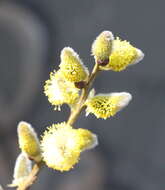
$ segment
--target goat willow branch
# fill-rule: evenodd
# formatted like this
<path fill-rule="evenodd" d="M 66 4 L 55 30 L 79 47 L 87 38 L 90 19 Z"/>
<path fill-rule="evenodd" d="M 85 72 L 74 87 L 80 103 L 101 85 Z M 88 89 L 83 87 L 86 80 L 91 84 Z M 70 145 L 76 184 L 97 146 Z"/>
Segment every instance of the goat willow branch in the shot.
<path fill-rule="evenodd" d="M 99 70 L 99 67 L 97 63 L 96 63 L 91 74 L 87 83 L 86 84 L 86 85 L 82 91 L 82 93 L 75 109 L 74 112 L 72 112 L 69 118 L 67 123 L 71 125 L 73 125 L 75 121 L 76 121 L 82 110 L 84 105 L 84 103 L 87 97 L 88 97 L 89 91 L 90 88 Z M 21 184 L 20 185 L 17 189 L 18 190 L 27 190 L 37 179 L 37 175 L 38 177 L 39 172 L 42 168 L 43 164 L 42 160 L 40 163 L 36 163 L 33 167 L 32 171 L 31 172 L 25 181 Z"/>
<path fill-rule="evenodd" d="M 62 172 L 70 170 L 78 163 L 81 153 L 88 149 L 94 148 L 98 143 L 97 135 L 86 129 L 80 128 L 74 128 L 73 126 L 84 109 L 87 116 L 90 112 L 98 118 L 107 119 L 111 117 L 128 105 L 133 96 L 130 93 L 126 92 L 100 93 L 95 95 L 95 91 L 90 90 L 95 79 L 99 71 L 112 71 L 117 72 L 125 70 L 127 67 L 135 64 L 142 60 L 144 56 L 143 52 L 139 49 L 133 46 L 127 40 L 122 40 L 118 37 L 114 38 L 112 32 L 108 31 L 103 31 L 96 39 L 93 43 L 91 49 L 93 57 L 94 55 L 95 64 L 91 73 L 89 73 L 88 68 L 83 63 L 78 54 L 71 47 L 65 47 L 61 52 L 59 69 L 50 73 L 50 78 L 45 83 L 44 88 L 44 92 L 47 97 L 50 104 L 54 106 L 54 110 L 60 111 L 63 104 L 67 104 L 70 108 L 71 112 L 67 122 L 64 122 L 53 124 L 44 131 L 40 141 L 33 127 L 29 123 L 21 121 L 18 125 L 18 135 L 19 145 L 21 152 L 16 161 L 14 172 L 14 179 L 10 187 L 17 187 L 17 190 L 28 190 L 36 180 L 41 169 L 44 164 L 51 168 Z M 32 161 L 33 160 L 34 164 L 32 168 Z"/>

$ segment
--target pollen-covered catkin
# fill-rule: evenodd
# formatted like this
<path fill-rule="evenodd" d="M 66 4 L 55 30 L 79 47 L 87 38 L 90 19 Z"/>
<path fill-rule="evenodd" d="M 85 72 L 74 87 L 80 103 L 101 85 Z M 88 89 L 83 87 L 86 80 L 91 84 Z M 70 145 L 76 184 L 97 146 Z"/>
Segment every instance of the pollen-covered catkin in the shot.
<path fill-rule="evenodd" d="M 42 136 L 42 140 L 41 143 L 43 159 L 48 167 L 61 171 L 67 171 L 73 168 L 74 165 L 78 162 L 80 157 L 80 153 L 86 149 L 92 148 L 93 147 L 97 145 L 97 137 L 89 131 L 84 129 L 75 129 L 71 126 L 63 122 L 64 123 L 54 124 L 50 127 L 49 126 Z"/>
<path fill-rule="evenodd" d="M 87 68 L 85 67 L 83 63 L 79 57 L 79 56 L 73 49 L 69 47 L 65 47 L 61 52 L 61 61 L 60 66 L 59 64 L 61 74 L 65 77 L 65 79 L 71 82 L 78 82 L 85 81 L 88 77 L 89 73 Z"/>
<path fill-rule="evenodd" d="M 64 76 L 61 73 L 59 69 L 57 72 L 55 71 L 51 73 L 50 74 L 50 79 L 45 82 L 44 91 L 45 95 L 48 97 L 48 101 L 54 106 L 55 106 L 55 111 L 58 107 L 58 110 L 60 110 L 60 106 L 65 103 L 69 105 L 75 104 L 79 96 L 79 89 L 75 87 L 75 86 L 72 82 L 65 80 Z"/>
<path fill-rule="evenodd" d="M 111 116 L 113 116 L 119 111 L 123 108 L 128 105 L 128 104 L 132 98 L 131 94 L 130 94 L 126 92 L 120 92 L 122 93 L 117 93 L 103 94 L 99 94 L 93 97 L 88 99 L 86 102 L 86 107 L 87 105 L 86 111 L 86 115 L 90 114 L 88 113 L 93 113 L 97 118 L 101 118 L 106 119 L 110 117 Z"/>
<path fill-rule="evenodd" d="M 128 41 L 124 40 L 125 41 L 119 40 L 121 39 L 117 37 L 113 42 L 113 48 L 112 52 L 109 56 L 109 63 L 105 66 L 103 66 L 99 67 L 103 70 L 121 71 L 126 69 L 129 66 L 135 64 L 139 62 L 143 59 L 144 55 L 142 51 L 141 50 L 136 48 L 129 43 Z"/>

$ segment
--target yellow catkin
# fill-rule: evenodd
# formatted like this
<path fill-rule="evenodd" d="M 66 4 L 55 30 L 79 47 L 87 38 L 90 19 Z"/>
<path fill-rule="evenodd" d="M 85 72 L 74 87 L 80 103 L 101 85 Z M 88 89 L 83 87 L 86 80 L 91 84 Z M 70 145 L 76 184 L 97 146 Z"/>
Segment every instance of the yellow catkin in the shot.
<path fill-rule="evenodd" d="M 94 98 L 89 98 L 86 103 L 87 107 L 86 112 L 88 116 L 89 113 L 93 113 L 97 118 L 101 118 L 106 119 L 110 117 L 111 116 L 113 116 L 119 111 L 127 105 L 132 98 L 132 97 L 129 93 L 123 92 L 119 93 L 115 93 L 105 94 L 99 94 L 93 97 Z"/>
<path fill-rule="evenodd" d="M 121 40 L 117 37 L 113 42 L 113 49 L 111 55 L 110 53 L 109 62 L 106 66 L 99 67 L 104 70 L 121 71 L 127 68 L 127 66 L 129 66 L 137 63 L 142 60 L 144 56 L 143 52 L 139 49 L 138 49 L 131 45 L 128 41 L 124 40 L 124 41 Z"/>
<path fill-rule="evenodd" d="M 41 161 L 41 153 L 39 141 L 36 133 L 30 124 L 26 122 L 22 121 L 18 124 L 18 130 L 17 128 L 18 134 L 18 136 L 19 146 L 23 153 L 24 151 L 29 157 L 37 162 Z"/>
<path fill-rule="evenodd" d="M 79 96 L 79 89 L 76 88 L 73 83 L 70 82 L 65 80 L 63 76 L 62 76 L 60 71 L 55 72 L 55 71 L 51 73 L 50 74 L 50 79 L 45 82 L 44 91 L 45 95 L 48 97 L 48 101 L 54 106 L 55 106 L 55 109 L 60 108 L 61 105 L 65 103 L 68 104 L 74 104 L 77 100 Z"/>
<path fill-rule="evenodd" d="M 76 82 L 85 81 L 87 78 L 89 74 L 88 70 L 83 64 L 77 53 L 71 48 L 69 47 L 65 47 L 61 52 L 61 58 L 60 69 L 61 73 L 65 78 L 67 80 L 71 82 Z"/>
<path fill-rule="evenodd" d="M 79 161 L 80 153 L 85 149 L 85 145 L 87 148 L 87 145 L 91 144 L 89 138 L 92 139 L 91 135 L 88 134 L 90 133 L 87 129 L 86 132 L 82 132 L 82 131 L 77 129 L 73 129 L 72 126 L 69 125 L 64 122 L 63 123 L 57 124 L 53 124 L 52 126 L 47 128 L 42 137 L 42 139 L 41 143 L 43 159 L 47 165 L 47 166 L 56 170 L 63 171 L 67 171 L 73 168 L 73 166 Z"/>
<path fill-rule="evenodd" d="M 109 59 L 109 55 L 111 54 L 113 42 L 114 38 L 112 32 L 108 31 L 103 31 L 96 39 L 93 43 L 92 46 L 92 55 L 94 55 L 95 59 L 99 61 L 103 61 L 103 62 L 108 59 Z"/>

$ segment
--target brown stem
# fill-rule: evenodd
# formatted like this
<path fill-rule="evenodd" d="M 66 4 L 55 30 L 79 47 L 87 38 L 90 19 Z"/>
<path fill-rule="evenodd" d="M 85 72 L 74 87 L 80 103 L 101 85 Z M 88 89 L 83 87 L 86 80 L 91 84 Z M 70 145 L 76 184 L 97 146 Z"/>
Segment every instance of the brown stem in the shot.
<path fill-rule="evenodd" d="M 42 161 L 39 163 L 34 164 L 33 168 L 27 179 L 20 185 L 19 186 L 17 189 L 18 190 L 25 190 L 29 189 L 32 184 L 36 181 L 37 177 L 38 174 L 40 170 L 43 165 L 43 162 Z"/>
<path fill-rule="evenodd" d="M 84 104 L 88 96 L 89 92 L 90 89 L 97 74 L 99 70 L 99 66 L 98 63 L 96 63 L 87 82 L 86 86 L 82 89 L 82 92 L 79 100 L 76 107 L 71 113 L 67 122 L 67 124 L 72 125 L 73 125 L 82 111 L 85 106 Z"/>

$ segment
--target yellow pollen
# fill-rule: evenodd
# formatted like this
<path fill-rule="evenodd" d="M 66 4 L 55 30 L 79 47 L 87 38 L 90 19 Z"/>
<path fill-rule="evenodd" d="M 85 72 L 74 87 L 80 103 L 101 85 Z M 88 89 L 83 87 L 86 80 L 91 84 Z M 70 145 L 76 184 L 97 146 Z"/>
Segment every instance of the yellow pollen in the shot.
<path fill-rule="evenodd" d="M 93 113 L 97 118 L 101 118 L 106 119 L 110 117 L 111 116 L 113 116 L 124 107 L 128 104 L 131 99 L 131 95 L 129 93 L 121 92 L 123 93 L 119 93 L 103 94 L 99 94 L 95 96 L 92 98 L 88 99 L 86 103 L 87 107 L 86 112 L 88 116 L 89 113 Z"/>
<path fill-rule="evenodd" d="M 60 106 L 65 103 L 68 104 L 74 104 L 77 100 L 79 96 L 79 89 L 76 88 L 73 83 L 70 82 L 65 80 L 63 76 L 62 76 L 60 71 L 55 72 L 55 71 L 51 73 L 50 74 L 50 79 L 46 81 L 44 88 L 44 92 L 47 97 L 48 97 L 48 101 L 53 105 L 54 105 L 56 110 L 57 108 L 60 112 Z"/>
<path fill-rule="evenodd" d="M 127 41 L 123 41 L 121 40 L 117 37 L 113 42 L 113 48 L 112 52 L 109 57 L 109 63 L 105 66 L 100 67 L 101 69 L 106 70 L 121 71 L 127 68 L 127 66 L 132 65 L 141 61 L 144 56 L 144 54 L 138 49 L 133 46 Z"/>
<path fill-rule="evenodd" d="M 67 171 L 73 168 L 74 165 L 79 161 L 80 153 L 85 149 L 89 148 L 89 146 L 92 146 L 93 139 L 92 132 L 91 134 L 88 130 L 82 129 L 74 129 L 69 125 L 64 122 L 63 123 L 57 124 L 53 124 L 52 126 L 47 128 L 42 137 L 41 145 L 43 158 L 48 167 L 61 171 Z"/>
<path fill-rule="evenodd" d="M 89 73 L 88 70 L 83 64 L 77 53 L 71 48 L 69 47 L 67 47 L 63 49 L 61 53 L 61 57 L 60 70 L 61 74 L 65 77 L 65 79 L 71 82 L 78 82 L 83 81 L 87 79 Z"/>

